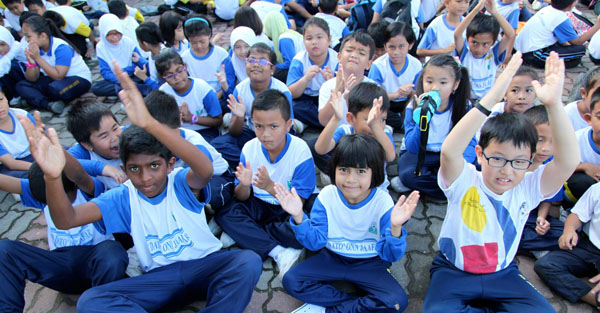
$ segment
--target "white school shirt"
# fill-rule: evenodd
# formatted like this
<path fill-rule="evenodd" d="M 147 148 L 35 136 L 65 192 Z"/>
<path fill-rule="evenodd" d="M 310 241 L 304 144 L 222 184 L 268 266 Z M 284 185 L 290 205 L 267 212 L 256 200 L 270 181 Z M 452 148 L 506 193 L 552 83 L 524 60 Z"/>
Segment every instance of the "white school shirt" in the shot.
<path fill-rule="evenodd" d="M 13 28 L 16 31 L 21 31 L 21 27 L 19 21 L 20 16 L 16 15 L 15 15 L 9 11 L 7 7 L 3 12 L 4 12 L 5 21 L 8 21 L 10 25 L 9 26 Z M 28 10 L 26 6 L 24 6 L 24 11 L 28 11 Z"/>
<path fill-rule="evenodd" d="M 436 15 L 438 8 L 439 4 L 442 0 L 422 0 L 421 5 L 422 21 L 419 21 L 425 23 L 430 21 L 436 17 Z"/>
<path fill-rule="evenodd" d="M 236 12 L 239 7 L 239 1 L 231 0 L 215 0 L 215 15 L 224 20 L 232 20 L 234 17 Z"/>
<path fill-rule="evenodd" d="M 55 7 L 47 10 L 53 11 L 61 15 L 65 22 L 64 27 L 60 29 L 66 34 L 75 34 L 78 28 L 83 27 L 82 25 L 89 27 L 90 23 L 83 13 L 73 7 L 65 5 L 60 5 Z"/>
<path fill-rule="evenodd" d="M 216 93 L 206 82 L 201 79 L 190 77 L 191 82 L 190 87 L 185 93 L 181 94 L 178 93 L 167 83 L 162 84 L 159 90 L 173 96 L 177 102 L 178 106 L 182 106 L 184 102 L 186 102 L 191 113 L 203 117 L 215 117 L 221 114 L 222 112 Z M 184 122 L 181 127 L 193 130 L 200 130 L 210 128 L 207 126 Z"/>
<path fill-rule="evenodd" d="M 290 32 L 283 32 L 279 37 L 279 49 L 282 55 L 282 57 L 287 56 L 291 56 L 288 65 L 288 70 L 291 62 L 296 55 L 301 52 L 305 50 L 305 45 L 302 36 L 298 36 Z"/>
<path fill-rule="evenodd" d="M 536 13 L 525 25 L 516 38 L 514 46 L 516 50 L 526 53 L 544 48 L 552 45 L 558 41 L 561 44 L 574 39 L 578 37 L 565 12 L 554 8 L 551 6 L 546 6 Z"/>
<path fill-rule="evenodd" d="M 321 111 L 327 104 L 331 96 L 331 92 L 335 89 L 336 81 L 335 77 L 323 83 L 319 91 L 319 98 L 318 111 Z M 338 125 L 347 124 L 346 115 L 348 111 L 348 107 L 346 101 L 344 97 L 342 97 L 341 101 L 344 108 L 344 113 L 342 119 Z M 377 83 L 369 78 L 365 76 L 362 81 L 363 82 Z"/>
<path fill-rule="evenodd" d="M 477 171 L 473 165 L 464 161 L 462 171 L 457 179 L 448 187 L 444 181 L 440 170 L 438 174 L 438 184 L 448 199 L 448 208 L 443 222 L 438 241 L 441 253 L 460 270 L 476 274 L 482 274 L 493 273 L 504 269 L 511 264 L 516 254 L 524 226 L 531 210 L 535 209 L 540 202 L 545 199 L 541 192 L 540 187 L 542 175 L 545 165 L 541 166 L 533 172 L 526 173 L 521 183 L 499 196 L 485 186 L 481 172 Z"/>
<path fill-rule="evenodd" d="M 208 156 L 211 158 L 213 166 L 213 175 L 218 176 L 222 175 L 229 167 L 227 162 L 218 151 L 203 138 L 201 134 L 200 134 L 195 131 L 183 128 L 180 128 L 181 134 L 184 139 L 189 142 L 196 146 L 201 145 L 209 154 Z M 180 158 L 175 165 L 177 167 L 183 167 L 183 162 Z M 182 162 L 178 165 L 179 160 Z"/>
<path fill-rule="evenodd" d="M 590 163 L 597 165 L 600 165 L 600 148 L 597 147 L 593 140 L 592 135 L 593 131 L 591 126 L 578 130 L 575 134 L 579 145 L 580 152 L 581 162 Z"/>
<path fill-rule="evenodd" d="M 310 59 L 309 54 L 305 49 L 296 55 L 291 62 L 286 82 L 287 86 L 294 84 L 302 78 L 310 66 L 315 65 L 313 61 Z M 307 83 L 304 93 L 309 96 L 319 96 L 319 91 L 325 80 L 324 76 L 319 71 L 311 81 Z M 319 68 L 324 69 L 328 66 L 332 73 L 335 73 L 338 62 L 337 54 L 333 49 L 329 48 L 327 58 L 323 65 Z"/>
<path fill-rule="evenodd" d="M 596 59 L 600 59 L 600 36 L 598 32 L 592 36 L 588 45 L 588 51 L 590 56 Z"/>
<path fill-rule="evenodd" d="M 417 81 L 422 69 L 422 64 L 418 59 L 408 54 L 406 56 L 403 68 L 398 72 L 394 66 L 388 54 L 386 53 L 374 61 L 369 72 L 368 77 L 375 81 L 379 85 L 384 88 L 387 93 L 396 92 L 400 86 L 411 83 L 415 85 L 413 89 L 416 89 Z M 407 100 L 407 96 L 389 100 L 393 101 L 403 101 Z"/>
<path fill-rule="evenodd" d="M 335 253 L 346 257 L 355 258 L 368 258 L 377 257 L 376 244 L 384 235 L 384 230 L 380 222 L 382 217 L 394 206 L 394 202 L 388 193 L 379 188 L 373 190 L 366 199 L 355 205 L 349 204 L 335 185 L 328 185 L 319 193 L 318 197 L 319 203 L 324 206 L 327 218 L 327 241 L 326 248 Z"/>
<path fill-rule="evenodd" d="M 330 47 L 333 48 L 342 40 L 344 30 L 348 25 L 341 19 L 335 15 L 327 14 L 320 12 L 315 15 L 315 17 L 320 18 L 326 21 L 328 25 L 330 30 L 330 34 L 331 42 Z"/>
<path fill-rule="evenodd" d="M 505 18 L 509 23 L 513 29 L 518 29 L 519 15 L 520 15 L 519 2 L 515 1 L 511 3 L 505 3 L 500 0 L 496 0 L 496 4 L 497 12 Z"/>
<path fill-rule="evenodd" d="M 251 114 L 252 104 L 256 95 L 255 94 L 251 87 L 250 79 L 246 78 L 236 86 L 233 92 L 233 95 L 237 100 L 239 96 L 246 108 L 245 116 L 247 120 L 247 125 L 252 128 L 253 123 Z M 290 103 L 291 114 L 291 118 L 293 118 L 292 95 L 287 86 L 282 82 L 272 77 L 271 82 L 268 89 L 273 89 L 281 91 L 286 97 Z"/>
<path fill-rule="evenodd" d="M 121 162 L 120 158 L 114 159 L 107 159 L 103 157 L 95 152 L 89 150 L 90 160 L 98 161 L 105 164 L 110 165 L 122 171 L 121 166 L 122 162 Z M 102 182 L 107 190 L 112 189 L 120 185 L 120 184 L 115 181 L 112 177 L 104 176 L 98 176 L 97 179 Z"/>
<path fill-rule="evenodd" d="M 460 58 L 461 65 L 465 67 L 469 70 L 469 77 L 471 84 L 471 99 L 481 99 L 486 94 L 487 94 L 495 82 L 497 67 L 503 62 L 506 55 L 506 50 L 500 54 L 498 53 L 500 40 L 491 48 L 487 54 L 480 58 L 477 58 L 471 53 L 467 42 L 465 40 L 463 49 Z"/>
<path fill-rule="evenodd" d="M 87 80 L 91 83 L 91 71 L 84 62 L 82 57 L 77 53 L 64 41 L 62 39 L 50 36 L 50 45 L 48 53 L 45 53 L 40 47 L 40 55 L 48 64 L 52 66 L 56 66 L 56 53 L 58 49 L 59 54 L 61 49 L 69 50 L 73 53 L 69 64 L 59 64 L 62 65 L 70 66 L 69 67 L 66 77 L 77 76 Z M 42 68 L 40 71 L 47 75 Z"/>
<path fill-rule="evenodd" d="M 95 11 L 101 11 L 107 13 L 109 12 L 108 6 L 106 0 L 86 0 L 87 3 L 89 7 Z"/>
<path fill-rule="evenodd" d="M 583 230 L 587 235 L 596 248 L 600 249 L 600 183 L 593 184 L 576 203 L 571 212 L 571 213 L 576 214 L 580 221 L 584 223 Z"/>
<path fill-rule="evenodd" d="M 118 188 L 113 189 L 92 200 L 100 209 L 107 233 L 123 232 L 130 233 L 134 242 L 134 247 L 144 272 L 177 262 L 198 259 L 221 249 L 222 245 L 219 240 L 212 235 L 206 221 L 204 205 L 210 201 L 210 191 L 208 185 L 201 190 L 203 201 L 198 201 L 187 184 L 185 177 L 189 169 L 177 168 L 167 175 L 167 184 L 163 192 L 153 198 L 148 198 L 143 195 L 128 181 Z"/>
<path fill-rule="evenodd" d="M 242 149 L 240 160 L 241 164 L 246 164 L 246 160 L 250 162 L 253 173 L 258 173 L 258 166 L 264 166 L 265 167 L 271 180 L 276 183 L 280 183 L 289 189 L 295 187 L 299 196 L 306 199 L 312 194 L 318 192 L 316 188 L 316 177 L 312 155 L 308 146 L 305 141 L 286 132 L 286 143 L 284 149 L 277 157 L 274 162 L 271 162 L 268 152 L 262 145 L 257 137 L 247 142 Z M 252 184 L 253 196 L 269 204 L 279 205 L 278 200 L 266 191 Z M 240 182 L 236 180 L 236 185 Z"/>
<path fill-rule="evenodd" d="M 185 52 L 190 49 L 189 43 L 188 43 L 187 39 L 183 39 L 185 40 L 179 42 L 179 48 L 178 50 L 175 46 L 169 47 L 171 48 L 177 52 L 178 52 L 179 55 L 183 57 L 184 52 Z M 189 68 L 189 65 L 188 66 Z"/>
<path fill-rule="evenodd" d="M 573 101 L 565 106 L 565 110 L 573 126 L 575 131 L 577 131 L 581 129 L 589 127 L 589 125 L 587 121 L 582 117 L 578 110 L 577 105 L 578 101 Z"/>
<path fill-rule="evenodd" d="M 454 44 L 454 32 L 457 27 L 451 27 L 448 23 L 446 19 L 447 13 L 445 13 L 437 17 L 429 24 L 418 46 L 419 49 L 440 49 L 447 48 L 450 44 Z M 461 15 L 460 20 L 462 21 L 463 17 Z M 465 38 L 465 33 L 463 33 L 463 38 Z"/>
<path fill-rule="evenodd" d="M 12 122 L 13 128 L 12 132 L 5 131 L 0 129 L 0 155 L 9 154 L 16 159 L 24 158 L 30 155 L 29 144 L 25 131 L 17 116 L 28 116 L 33 123 L 34 121 L 32 116 L 24 110 L 15 108 L 9 108 L 8 115 Z"/>
<path fill-rule="evenodd" d="M 192 49 L 188 49 L 187 51 L 183 52 L 181 56 L 187 67 L 190 77 L 199 78 L 203 80 L 211 86 L 215 92 L 221 91 L 221 86 L 216 75 L 221 69 L 221 65 L 226 63 L 226 61 L 229 57 L 228 52 L 219 46 L 212 45 L 207 55 L 200 57 L 195 55 Z"/>

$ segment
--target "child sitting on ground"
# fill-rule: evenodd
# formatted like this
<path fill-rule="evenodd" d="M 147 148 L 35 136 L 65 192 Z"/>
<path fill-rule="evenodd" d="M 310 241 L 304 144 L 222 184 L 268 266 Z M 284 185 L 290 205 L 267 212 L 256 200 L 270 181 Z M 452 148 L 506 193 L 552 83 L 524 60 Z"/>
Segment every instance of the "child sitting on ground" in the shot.
<path fill-rule="evenodd" d="M 439 54 L 451 54 L 455 52 L 454 32 L 462 20 L 465 12 L 467 12 L 470 2 L 467 0 L 444 0 L 444 5 L 447 9 L 447 12 L 436 17 L 427 27 L 419 44 L 416 52 L 419 57 L 424 57 L 433 56 Z"/>
<path fill-rule="evenodd" d="M 34 119 L 30 114 L 23 110 L 14 108 L 9 108 L 8 100 L 2 91 L 0 91 L 0 174 L 21 178 L 26 178 L 33 159 L 29 150 L 29 145 L 25 131 L 18 119 L 19 116 L 25 116 L 35 123 Z"/>
<path fill-rule="evenodd" d="M 590 102 L 593 94 L 600 86 L 600 67 L 594 67 L 586 73 L 583 79 L 582 87 L 578 90 L 581 96 L 581 100 L 575 101 L 570 103 L 565 106 L 565 109 L 574 127 L 575 131 L 588 127 L 589 124 L 585 117 L 586 114 L 591 114 L 590 109 Z"/>
<path fill-rule="evenodd" d="M 283 278 L 283 286 L 289 294 L 307 303 L 302 312 L 325 312 L 325 307 L 333 312 L 402 311 L 408 306 L 408 297 L 400 285 L 389 271 L 391 264 L 402 258 L 406 249 L 407 231 L 401 226 L 410 219 L 417 205 L 419 197 L 418 191 L 413 191 L 409 197 L 401 196 L 395 206 L 389 193 L 376 187 L 383 183 L 385 171 L 383 147 L 373 138 L 364 134 L 351 134 L 341 138 L 333 153 L 330 174 L 335 183 L 324 188 L 315 201 L 309 217 L 303 212 L 301 200 L 295 188 L 291 190 L 278 183 L 275 188 L 278 201 L 282 204 L 283 209 L 291 215 L 289 221 L 296 237 L 308 250 L 320 252 L 291 269 Z M 366 292 L 366 296 L 356 298 L 337 290 L 330 281 L 350 281 Z"/>
<path fill-rule="evenodd" d="M 185 18 L 175 11 L 171 10 L 163 13 L 159 20 L 159 26 L 161 35 L 165 41 L 167 47 L 173 49 L 181 55 L 189 49 L 189 44 L 185 36 L 184 32 L 183 23 L 185 22 Z"/>

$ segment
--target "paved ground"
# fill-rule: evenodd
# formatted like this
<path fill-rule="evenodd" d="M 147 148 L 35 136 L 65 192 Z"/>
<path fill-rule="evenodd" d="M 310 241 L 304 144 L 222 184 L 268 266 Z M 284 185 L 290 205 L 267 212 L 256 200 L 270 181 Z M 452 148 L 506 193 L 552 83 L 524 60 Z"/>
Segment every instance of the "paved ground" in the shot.
<path fill-rule="evenodd" d="M 429 283 L 429 267 L 438 250 L 436 241 L 445 215 L 446 204 L 426 199 L 422 199 L 413 217 L 405 226 L 408 232 L 408 247 L 406 255 L 392 266 L 391 270 L 394 276 L 406 290 L 410 298 L 407 312 L 421 312 L 423 300 Z M 35 246 L 47 249 L 46 224 L 43 214 L 36 210 L 24 207 L 9 194 L 0 191 L 0 239 L 19 240 Z M 302 303 L 286 294 L 271 260 L 264 262 L 262 275 L 246 312 L 290 312 Z M 28 283 L 25 293 L 26 303 L 26 312 L 75 312 L 77 296 L 61 294 L 33 283 Z M 537 289 L 546 297 L 559 313 L 570 312 L 592 312 L 593 308 L 585 304 L 571 304 L 549 290 L 541 281 L 533 270 L 534 259 L 518 255 L 519 268 Z M 48 126 L 56 128 L 63 145 L 70 145 L 74 143 L 72 136 L 66 131 L 64 115 L 58 116 L 44 111 L 41 115 Z M 583 64 L 575 69 L 568 70 L 564 94 L 565 99 L 572 87 L 574 81 L 578 75 L 593 66 L 586 56 Z M 216 23 L 214 34 L 223 33 L 223 38 L 219 43 L 227 47 L 231 26 L 226 23 Z M 128 0 L 129 4 L 139 7 L 147 5 L 156 5 L 159 0 L 150 0 L 138 1 Z M 204 305 L 199 301 L 182 308 L 180 312 L 195 312 Z M 112 109 L 121 120 L 125 117 L 119 103 L 112 104 Z M 89 64 L 93 71 L 94 81 L 99 77 L 97 64 L 93 62 Z M 319 135 L 309 130 L 304 136 L 306 138 Z M 396 175 L 395 164 L 387 171 L 392 175 Z M 401 135 L 395 134 L 396 145 L 399 146 Z"/>

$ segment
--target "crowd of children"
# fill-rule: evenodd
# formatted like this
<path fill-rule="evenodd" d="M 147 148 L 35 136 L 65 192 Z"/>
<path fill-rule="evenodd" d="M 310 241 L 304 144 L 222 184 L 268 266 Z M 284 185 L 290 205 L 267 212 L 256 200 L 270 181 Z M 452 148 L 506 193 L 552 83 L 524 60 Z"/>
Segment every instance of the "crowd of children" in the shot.
<path fill-rule="evenodd" d="M 7 282 L 0 292 L 0 311 L 23 311 L 26 279 L 65 293 L 82 293 L 76 308 L 83 312 L 140 312 L 176 309 L 195 299 L 206 299 L 205 312 L 243 312 L 261 275 L 262 261 L 272 257 L 286 293 L 306 303 L 295 312 L 402 312 L 410 298 L 388 269 L 405 254 L 408 237 L 404 224 L 412 217 L 421 195 L 448 202 L 438 241 L 439 253 L 434 259 L 422 312 L 555 312 L 546 299 L 522 276 L 514 259 L 518 251 L 536 256 L 535 272 L 556 292 L 572 302 L 583 301 L 600 308 L 600 190 L 600 67 L 591 69 L 581 78 L 580 100 L 564 105 L 561 101 L 566 68 L 579 65 L 588 48 L 593 62 L 598 60 L 600 22 L 579 30 L 576 0 L 554 0 L 533 15 L 517 0 L 393 0 L 361 1 L 311 0 L 181 1 L 165 0 L 158 23 L 146 21 L 139 11 L 120 0 L 92 1 L 83 5 L 64 0 L 3 0 L 0 40 L 0 189 L 20 196 L 23 205 L 41 209 L 47 221 L 49 252 L 17 241 L 0 240 L 0 278 Z M 77 143 L 63 148 L 54 129 L 46 127 L 38 112 L 27 113 L 24 107 L 60 113 L 70 104 L 65 124 Z M 218 20 L 234 20 L 228 47 L 219 46 L 221 34 L 213 33 L 213 8 Z M 112 111 L 95 97 L 119 98 L 127 117 L 122 126 Z M 360 297 L 349 295 L 330 284 L 335 281 L 349 281 L 362 291 Z M 97 58 L 101 79 L 94 82 L 88 64 L 91 57 Z M 299 137 L 308 127 L 318 132 L 310 141 Z M 394 133 L 405 134 L 398 150 L 394 143 Z M 397 163 L 397 172 L 388 177 L 388 165 Z M 394 204 L 389 188 L 401 194 Z M 79 99 L 90 90 L 95 96 Z M 317 188 L 317 172 L 323 187 Z M 588 284 L 578 277 L 591 277 Z"/>

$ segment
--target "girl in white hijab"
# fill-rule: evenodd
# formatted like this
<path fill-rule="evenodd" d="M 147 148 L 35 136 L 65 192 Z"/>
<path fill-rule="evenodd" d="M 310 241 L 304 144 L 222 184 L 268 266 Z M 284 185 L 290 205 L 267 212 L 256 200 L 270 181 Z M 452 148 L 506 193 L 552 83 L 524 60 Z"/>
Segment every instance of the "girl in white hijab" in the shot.
<path fill-rule="evenodd" d="M 250 47 L 257 42 L 257 36 L 251 28 L 244 26 L 239 26 L 233 30 L 230 36 L 230 55 L 231 65 L 236 75 L 237 82 L 240 82 L 247 78 L 245 62 Z M 232 72 L 226 65 L 226 72 L 228 73 Z"/>
<path fill-rule="evenodd" d="M 113 71 L 114 70 L 112 62 L 116 61 L 123 70 L 129 74 L 137 85 L 143 96 L 147 95 L 152 89 L 149 85 L 145 85 L 141 80 L 134 76 L 136 67 L 147 71 L 147 60 L 140 56 L 141 54 L 137 47 L 137 43 L 122 34 L 124 33 L 119 18 L 113 14 L 104 14 L 99 20 L 99 25 L 101 40 L 97 45 L 96 50 L 100 73 L 104 79 L 93 83 L 92 86 L 92 92 L 97 96 L 116 96 L 121 89 L 119 82 Z"/>
<path fill-rule="evenodd" d="M 0 84 L 6 96 L 9 100 L 13 98 L 18 98 L 15 88 L 17 82 L 25 79 L 23 68 L 25 63 L 27 62 L 23 49 L 20 42 L 16 41 L 8 29 L 3 26 L 0 26 Z"/>

